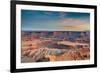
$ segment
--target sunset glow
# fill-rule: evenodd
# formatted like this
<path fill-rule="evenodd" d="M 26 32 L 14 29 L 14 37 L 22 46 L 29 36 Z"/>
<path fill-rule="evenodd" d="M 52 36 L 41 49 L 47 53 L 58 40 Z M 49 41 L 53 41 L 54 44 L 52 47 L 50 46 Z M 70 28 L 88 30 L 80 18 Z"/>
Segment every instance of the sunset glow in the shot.
<path fill-rule="evenodd" d="M 43 11 L 27 10 L 23 10 L 21 11 L 22 13 L 21 17 L 22 19 L 22 23 L 21 21 L 22 26 L 22 30 L 25 31 L 30 31 L 43 30 L 61 31 L 59 30 L 63 31 L 86 31 L 90 29 L 90 18 L 89 20 L 90 15 L 89 13 L 85 13 L 71 12 L 59 12 Z"/>

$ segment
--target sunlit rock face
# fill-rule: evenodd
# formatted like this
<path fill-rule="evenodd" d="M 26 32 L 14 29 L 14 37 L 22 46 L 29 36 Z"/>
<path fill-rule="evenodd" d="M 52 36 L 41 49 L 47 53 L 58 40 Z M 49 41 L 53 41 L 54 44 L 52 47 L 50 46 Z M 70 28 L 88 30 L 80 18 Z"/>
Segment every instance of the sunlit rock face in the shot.
<path fill-rule="evenodd" d="M 85 60 L 90 59 L 90 39 L 89 35 L 90 35 L 89 31 L 84 32 L 66 31 L 66 32 L 64 31 L 60 32 L 62 31 L 57 32 L 59 31 L 54 32 L 48 31 L 49 32 L 45 31 L 31 32 L 26 31 L 28 32 L 22 32 L 21 38 L 22 36 L 21 47 L 21 61 L 22 63 L 35 62 L 41 62 L 56 61 L 67 61 L 76 60 L 74 61 L 79 60 Z"/>
<path fill-rule="evenodd" d="M 38 48 L 40 49 L 30 50 L 23 52 L 23 54 L 22 55 L 27 57 L 30 58 L 31 58 L 32 62 L 35 62 L 41 60 L 41 61 L 44 60 L 44 61 L 48 59 L 48 60 L 52 61 L 54 59 L 52 59 L 54 55 L 55 57 L 60 55 L 64 53 L 65 51 L 57 49 L 53 49 L 45 48 Z M 24 57 L 23 59 L 25 59 Z M 50 58 L 50 56 L 51 56 L 51 57 Z"/>

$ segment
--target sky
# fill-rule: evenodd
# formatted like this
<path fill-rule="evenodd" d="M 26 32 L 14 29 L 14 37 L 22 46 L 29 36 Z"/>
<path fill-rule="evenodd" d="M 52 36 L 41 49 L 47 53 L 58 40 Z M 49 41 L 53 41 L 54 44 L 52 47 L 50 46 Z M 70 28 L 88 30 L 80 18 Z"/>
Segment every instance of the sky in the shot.
<path fill-rule="evenodd" d="M 31 10 L 21 10 L 21 30 L 24 31 L 50 31 L 48 30 L 53 31 L 86 31 L 90 30 L 90 13 L 84 13 L 80 12 L 82 13 L 76 12 L 61 12 L 51 11 L 47 11 Z"/>

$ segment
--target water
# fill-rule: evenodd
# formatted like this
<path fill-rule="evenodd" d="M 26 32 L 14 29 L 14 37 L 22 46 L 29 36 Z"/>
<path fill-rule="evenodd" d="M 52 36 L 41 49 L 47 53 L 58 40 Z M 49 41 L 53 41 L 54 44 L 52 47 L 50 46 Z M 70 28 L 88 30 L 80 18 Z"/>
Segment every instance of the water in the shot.
<path fill-rule="evenodd" d="M 67 45 L 63 45 L 61 44 L 59 45 L 55 43 L 56 44 L 46 44 L 42 46 L 50 48 L 63 49 L 68 49 L 70 47 Z"/>

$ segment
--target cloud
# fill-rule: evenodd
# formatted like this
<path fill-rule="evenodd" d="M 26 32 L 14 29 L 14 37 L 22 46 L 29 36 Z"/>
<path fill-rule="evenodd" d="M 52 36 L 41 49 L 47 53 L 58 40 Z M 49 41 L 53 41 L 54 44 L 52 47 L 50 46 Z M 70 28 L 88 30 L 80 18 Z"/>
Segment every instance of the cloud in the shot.
<path fill-rule="evenodd" d="M 59 23 L 58 25 L 60 29 L 61 28 L 66 30 L 79 31 L 83 31 L 91 29 L 90 28 L 90 24 L 89 23 L 85 21 L 80 19 L 70 18 L 66 18 L 59 20 L 60 25 Z"/>

